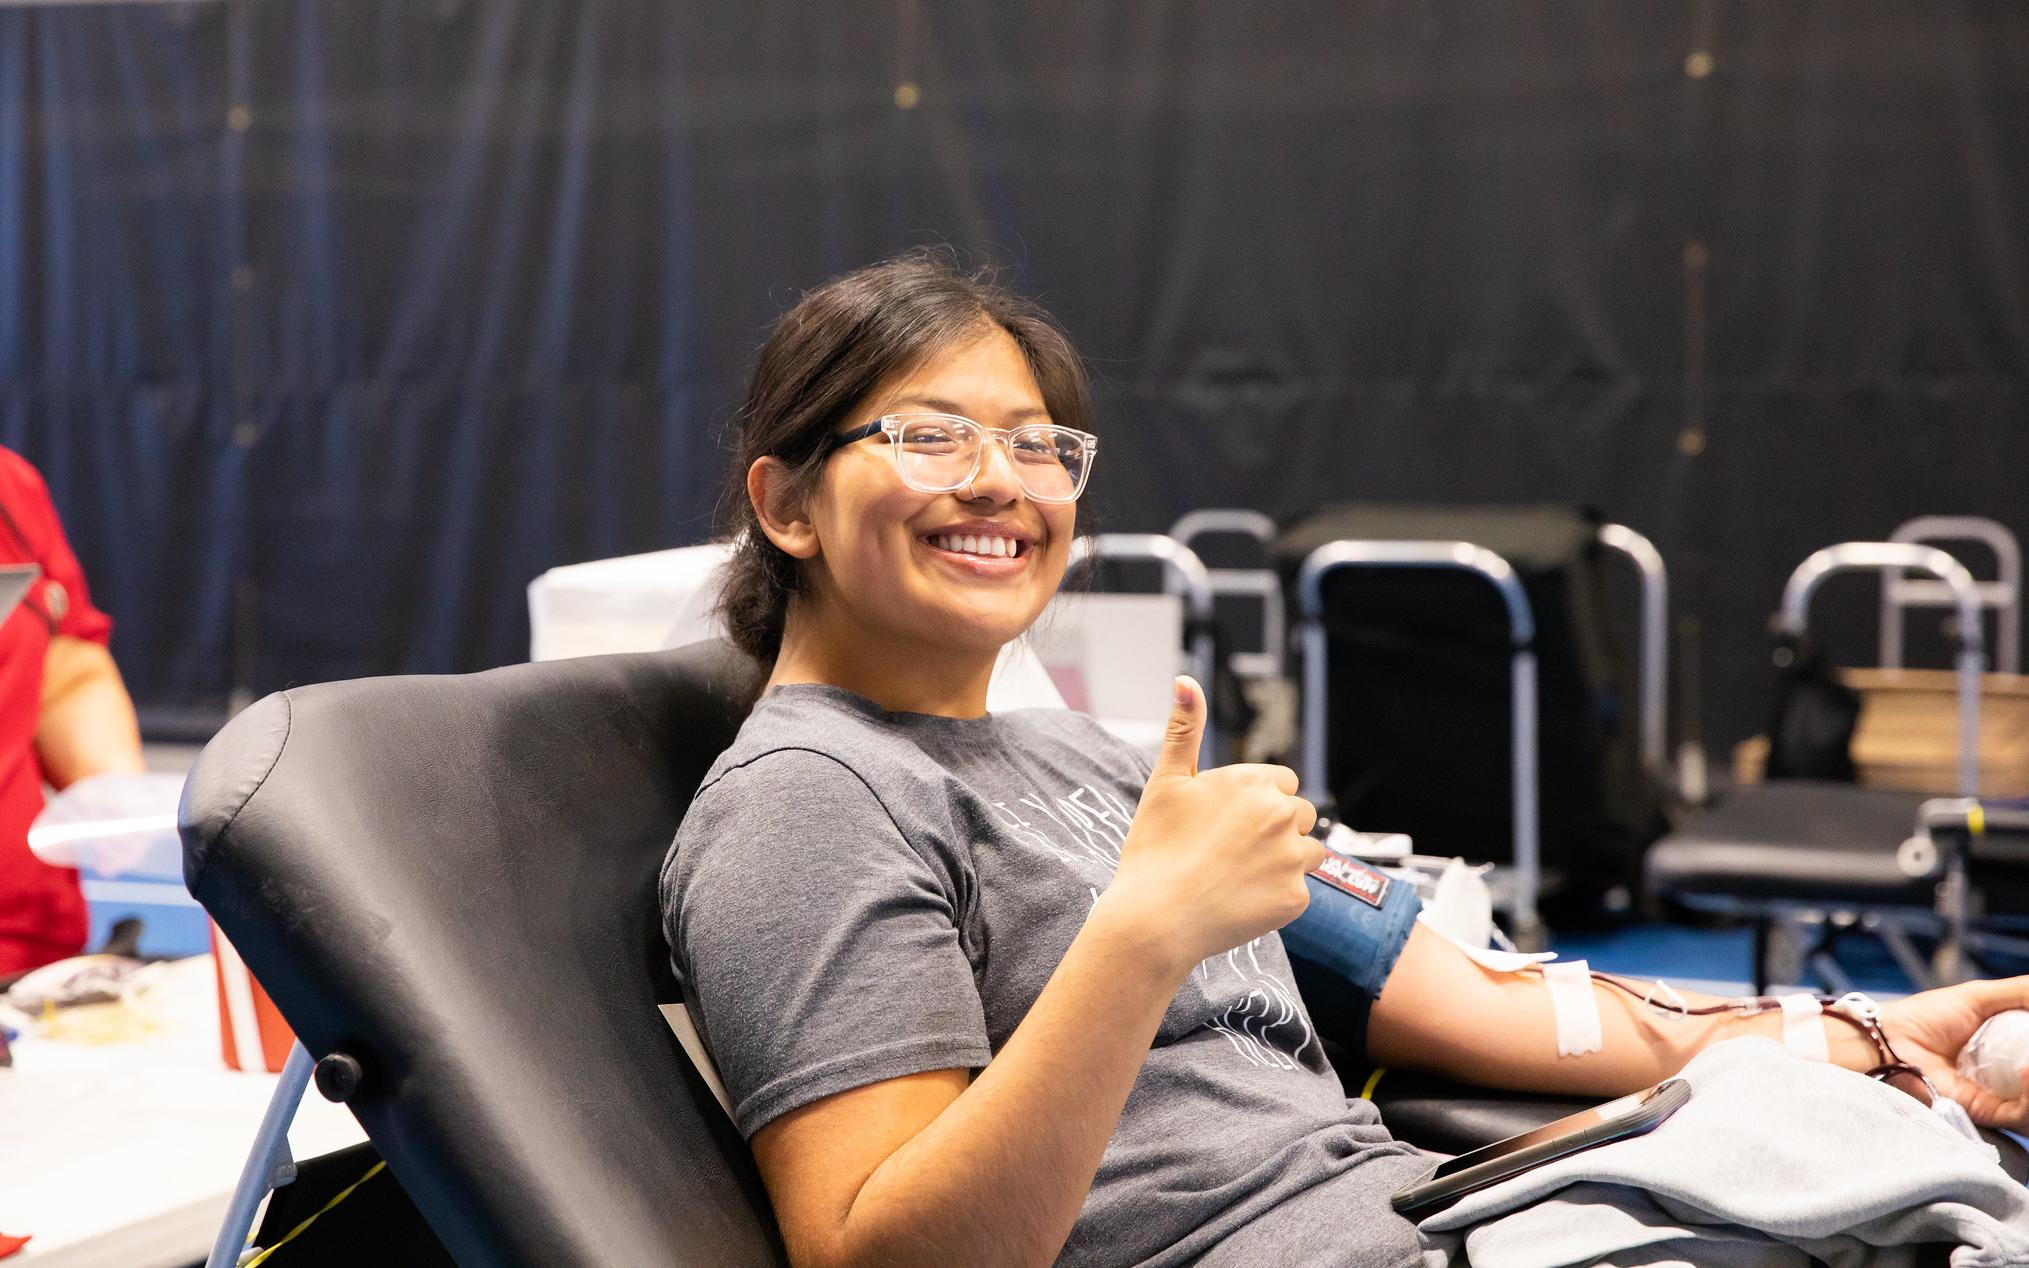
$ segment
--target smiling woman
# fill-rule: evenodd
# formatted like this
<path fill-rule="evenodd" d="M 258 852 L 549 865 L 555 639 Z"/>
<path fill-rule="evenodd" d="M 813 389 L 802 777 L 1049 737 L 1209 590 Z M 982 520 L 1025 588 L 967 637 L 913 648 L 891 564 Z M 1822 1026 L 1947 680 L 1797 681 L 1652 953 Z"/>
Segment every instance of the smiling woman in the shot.
<path fill-rule="evenodd" d="M 699 792 L 662 874 L 664 921 L 683 988 L 731 1091 L 793 1256 L 798 1262 L 1160 1261 L 1194 1256 L 1328 1174 L 1371 1176 L 1329 1237 L 1357 1236 L 1362 1256 L 1388 1263 L 1415 1241 L 1384 1198 L 1429 1165 L 1382 1130 L 1370 1105 L 1348 1104 L 1296 992 L 1275 930 L 1304 911 L 1321 852 L 1292 771 L 1262 765 L 1195 771 L 1204 695 L 1183 679 L 1163 759 L 1155 769 L 1088 719 L 1059 709 L 988 715 L 985 694 L 998 652 L 1036 620 L 1062 581 L 1095 453 L 1084 373 L 1067 341 L 1038 311 L 983 281 L 921 255 L 855 272 L 813 291 L 785 316 L 761 353 L 744 415 L 732 504 L 737 556 L 722 600 L 735 641 L 771 668 L 765 695 Z M 1415 895 L 1398 885 L 1339 926 L 1371 997 L 1408 936 Z"/>
<path fill-rule="evenodd" d="M 1591 987 L 1598 1039 L 1568 1047 L 1540 975 L 1491 973 L 1416 921 L 1414 890 L 1345 860 L 1328 873 L 1293 771 L 1255 764 L 1197 770 L 1205 698 L 1184 678 L 1154 767 L 1087 718 L 1061 709 L 988 714 L 985 693 L 998 653 L 1039 616 L 1063 577 L 1094 452 L 1085 379 L 1068 342 L 1039 312 L 982 281 L 920 256 L 858 270 L 813 291 L 783 318 L 761 353 L 744 416 L 731 503 L 738 544 L 722 603 L 735 641 L 769 668 L 766 692 L 700 786 L 663 867 L 659 900 L 674 967 L 761 1171 L 792 1258 L 800 1264 L 1033 1262 L 1037 1264 L 1418 1263 L 1419 1235 L 1387 1199 L 1428 1175 L 1435 1161 L 1391 1137 L 1371 1102 L 1346 1098 L 1320 1034 L 1372 1059 L 1490 1085 L 1619 1097 L 1669 1077 L 1716 1039 L 1790 1033 L 1789 1010 L 1749 1012 L 1684 991 L 1685 1014 L 1658 1015 L 1642 993 Z M 1950 1060 L 1985 1016 L 2029 1001 L 2020 979 L 1936 991 L 1880 1009 L 1879 1035 L 1984 1122 L 2029 1123 L 2029 1101 L 2004 1101 L 1957 1081 Z M 1812 1050 L 1861 1071 L 1880 1062 L 1866 1032 L 1834 1026 Z M 1296 991 L 1293 958 L 1327 971 L 1316 1018 Z"/>

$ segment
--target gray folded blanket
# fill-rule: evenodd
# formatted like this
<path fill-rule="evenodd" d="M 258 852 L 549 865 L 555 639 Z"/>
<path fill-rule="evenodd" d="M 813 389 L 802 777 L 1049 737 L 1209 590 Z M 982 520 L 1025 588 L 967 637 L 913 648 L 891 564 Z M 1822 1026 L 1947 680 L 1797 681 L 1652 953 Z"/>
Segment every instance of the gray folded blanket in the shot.
<path fill-rule="evenodd" d="M 1427 1268 L 1469 1263 L 1480 1268 L 1548 1268 L 1553 1265 L 1697 1265 L 1908 1265 L 1943 1262 L 1944 1247 L 1954 1268 L 2029 1266 L 2029 1191 L 1999 1168 L 1993 1148 L 1959 1134 L 1935 1112 L 1902 1093 L 1844 1068 L 1803 1060 L 1767 1038 L 1740 1038 L 1702 1051 L 1681 1073 L 1694 1087 L 1690 1101 L 1653 1132 L 1576 1154 L 1466 1197 L 1420 1223 Z"/>

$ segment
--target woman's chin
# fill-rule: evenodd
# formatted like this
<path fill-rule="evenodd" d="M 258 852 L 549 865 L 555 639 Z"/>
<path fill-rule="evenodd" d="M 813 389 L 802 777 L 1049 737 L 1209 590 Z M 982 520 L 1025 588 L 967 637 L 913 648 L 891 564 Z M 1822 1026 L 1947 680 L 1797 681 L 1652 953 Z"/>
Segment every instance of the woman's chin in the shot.
<path fill-rule="evenodd" d="M 996 656 L 1001 648 L 1019 638 L 1033 623 L 1037 613 L 999 609 L 990 611 L 962 611 L 950 613 L 935 623 L 936 637 L 954 650 Z"/>

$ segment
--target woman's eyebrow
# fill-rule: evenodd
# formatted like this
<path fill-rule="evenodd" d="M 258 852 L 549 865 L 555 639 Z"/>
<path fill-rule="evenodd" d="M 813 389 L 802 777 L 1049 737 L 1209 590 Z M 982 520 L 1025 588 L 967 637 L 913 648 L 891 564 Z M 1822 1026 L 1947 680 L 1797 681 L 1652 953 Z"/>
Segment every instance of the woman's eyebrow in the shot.
<path fill-rule="evenodd" d="M 912 406 L 934 412 L 951 414 L 969 418 L 966 409 L 956 403 L 943 398 L 912 395 L 897 398 L 888 402 L 887 411 L 904 406 Z M 1035 406 L 1027 406 L 1006 412 L 1005 418 L 1016 420 L 1049 416 L 1047 409 Z"/>

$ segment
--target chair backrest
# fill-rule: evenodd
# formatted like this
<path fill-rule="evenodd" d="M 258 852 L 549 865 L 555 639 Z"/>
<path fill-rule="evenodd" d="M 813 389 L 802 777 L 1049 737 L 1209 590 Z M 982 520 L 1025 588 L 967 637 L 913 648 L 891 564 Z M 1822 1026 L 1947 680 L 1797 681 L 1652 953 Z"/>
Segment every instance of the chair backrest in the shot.
<path fill-rule="evenodd" d="M 1422 853 L 1499 859 L 1512 836 L 1510 618 L 1495 587 L 1468 572 L 1419 569 L 1343 570 L 1328 575 L 1322 591 L 1329 669 L 1325 699 L 1329 790 L 1343 819 L 1366 830 L 1408 832 Z M 1310 552 L 1329 541 L 1455 540 L 1489 548 L 1514 568 L 1533 614 L 1539 694 L 1540 818 L 1544 865 L 1561 870 L 1577 892 L 1638 883 L 1640 853 L 1663 828 L 1659 794 L 1642 770 L 1636 714 L 1636 675 L 1609 592 L 1595 517 L 1571 507 L 1350 504 L 1321 508 L 1287 528 L 1274 547 L 1289 594 Z M 1460 789 L 1486 789 L 1488 795 L 1460 796 Z"/>
<path fill-rule="evenodd" d="M 315 1057 L 343 1050 L 365 1070 L 349 1105 L 448 1250 L 462 1263 L 566 1265 L 675 1262 L 780 1263 L 787 1261 L 749 1154 L 656 1009 L 677 997 L 657 914 L 658 867 L 704 771 L 733 738 L 756 683 L 753 664 L 720 642 L 668 652 L 588 657 L 459 676 L 383 678 L 303 687 L 268 697 L 234 719 L 205 750 L 186 785 L 182 814 L 186 879 Z"/>

